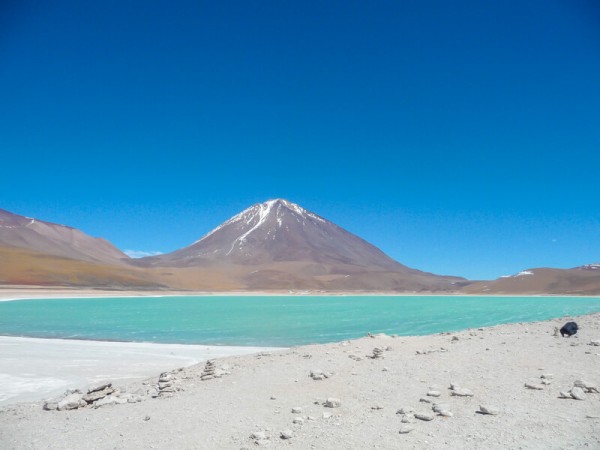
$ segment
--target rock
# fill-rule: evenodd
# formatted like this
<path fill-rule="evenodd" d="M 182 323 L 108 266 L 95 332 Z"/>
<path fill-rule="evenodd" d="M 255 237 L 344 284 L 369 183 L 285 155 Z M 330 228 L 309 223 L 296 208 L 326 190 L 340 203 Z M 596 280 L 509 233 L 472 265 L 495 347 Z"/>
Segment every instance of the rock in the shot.
<path fill-rule="evenodd" d="M 600 339 L 596 339 L 598 340 L 591 340 L 589 344 L 589 345 L 594 346 L 600 346 Z"/>
<path fill-rule="evenodd" d="M 113 386 L 111 382 L 105 382 L 95 385 L 94 385 L 89 388 L 88 389 L 87 394 L 90 394 L 98 391 L 102 391 Z"/>
<path fill-rule="evenodd" d="M 307 421 L 314 421 L 317 419 L 313 416 L 308 416 L 306 417 Z"/>
<path fill-rule="evenodd" d="M 451 341 L 457 341 L 459 340 L 458 336 L 453 336 L 451 339 Z"/>
<path fill-rule="evenodd" d="M 420 413 L 415 413 L 414 416 L 417 419 L 424 421 L 429 421 L 433 420 L 435 416 L 432 414 L 431 413 L 419 412 Z"/>
<path fill-rule="evenodd" d="M 383 406 L 379 405 L 375 405 L 371 407 L 371 410 L 382 410 L 383 408 Z"/>
<path fill-rule="evenodd" d="M 293 419 L 293 423 L 296 424 L 300 424 L 301 426 L 304 422 L 304 419 L 300 417 L 297 417 Z"/>
<path fill-rule="evenodd" d="M 401 420 L 402 423 L 411 423 L 415 422 L 415 418 L 414 414 L 410 413 L 406 413 L 408 414 L 404 414 Z"/>
<path fill-rule="evenodd" d="M 293 407 L 291 410 L 292 413 L 297 414 L 301 414 L 302 412 L 302 408 L 300 407 Z"/>
<path fill-rule="evenodd" d="M 48 401 L 44 403 L 43 409 L 49 411 L 53 410 L 57 410 L 58 406 L 58 403 L 54 401 Z"/>
<path fill-rule="evenodd" d="M 58 402 L 57 407 L 58 411 L 78 409 L 79 408 L 87 405 L 87 402 L 84 401 L 82 397 L 84 397 L 79 393 L 74 393 L 66 396 L 65 398 Z"/>
<path fill-rule="evenodd" d="M 109 405 L 118 404 L 123 404 L 127 403 L 127 399 L 114 396 L 110 395 L 100 399 L 93 403 L 93 408 L 97 408 Z"/>
<path fill-rule="evenodd" d="M 534 383 L 525 383 L 525 385 L 524 386 L 529 389 L 536 390 L 542 390 L 544 389 L 543 385 Z"/>
<path fill-rule="evenodd" d="M 432 406 L 432 410 L 437 413 L 439 413 L 444 410 L 448 411 L 450 408 L 448 404 L 435 404 Z"/>
<path fill-rule="evenodd" d="M 325 407 L 333 408 L 337 408 L 341 406 L 341 402 L 339 399 L 335 398 L 328 398 L 324 404 Z"/>
<path fill-rule="evenodd" d="M 292 430 L 286 429 L 282 431 L 281 431 L 280 435 L 281 439 L 286 439 L 284 440 L 291 439 L 293 436 Z"/>
<path fill-rule="evenodd" d="M 146 421 L 148 421 L 152 418 L 148 415 L 146 415 L 143 420 Z"/>
<path fill-rule="evenodd" d="M 325 419 L 330 419 L 332 417 L 332 413 L 327 412 L 323 412 L 322 414 L 322 418 Z"/>
<path fill-rule="evenodd" d="M 414 430 L 414 427 L 409 425 L 404 425 L 400 427 L 399 432 L 401 434 L 405 434 L 409 433 Z"/>
<path fill-rule="evenodd" d="M 474 394 L 471 390 L 464 388 L 455 388 L 451 393 L 452 396 L 466 397 L 470 397 L 474 396 Z"/>
<path fill-rule="evenodd" d="M 450 383 L 450 385 L 449 389 L 451 390 L 455 390 L 460 389 L 459 385 L 455 383 Z"/>
<path fill-rule="evenodd" d="M 110 394 L 111 394 L 115 391 L 110 385 L 106 387 L 102 390 L 98 390 L 90 392 L 82 397 L 84 401 L 88 403 L 92 403 L 100 399 L 105 397 Z"/>
<path fill-rule="evenodd" d="M 266 433 L 263 431 L 255 431 L 257 432 L 253 432 L 250 436 L 251 439 L 256 440 L 263 440 L 267 439 Z"/>
<path fill-rule="evenodd" d="M 559 394 L 559 398 L 567 399 L 571 399 L 572 398 L 570 392 L 562 391 L 560 391 Z"/>
<path fill-rule="evenodd" d="M 438 414 L 441 416 L 446 417 L 453 417 L 453 413 L 450 411 L 446 409 L 441 409 Z"/>
<path fill-rule="evenodd" d="M 436 397 L 440 397 L 442 393 L 436 390 L 431 390 L 426 393 L 427 396 Z"/>
<path fill-rule="evenodd" d="M 310 371 L 310 377 L 314 380 L 322 380 L 328 378 L 328 374 L 323 371 L 320 369 L 314 369 Z"/>
<path fill-rule="evenodd" d="M 495 407 L 491 406 L 480 405 L 479 410 L 480 413 L 486 415 L 498 415 L 499 413 L 499 409 Z"/>
<path fill-rule="evenodd" d="M 540 378 L 542 379 L 546 379 L 548 380 L 553 379 L 553 374 L 547 373 L 543 373 L 545 374 L 541 374 Z"/>
<path fill-rule="evenodd" d="M 419 402 L 431 404 L 429 403 L 432 403 L 432 400 L 429 399 L 424 397 L 421 397 L 419 400 Z"/>
<path fill-rule="evenodd" d="M 581 380 L 576 380 L 574 383 L 574 387 L 578 387 L 584 390 L 584 392 L 591 393 L 598 393 L 600 392 L 597 386 L 594 384 L 587 381 Z"/>
<path fill-rule="evenodd" d="M 389 369 L 388 367 L 384 367 L 383 366 L 382 371 L 386 372 L 390 370 Z"/>
<path fill-rule="evenodd" d="M 580 400 L 586 400 L 586 396 L 584 391 L 582 388 L 578 387 L 573 387 L 570 392 L 570 394 L 573 399 Z"/>
<path fill-rule="evenodd" d="M 549 385 L 553 382 L 551 380 L 543 379 L 542 378 L 541 383 L 542 385 L 547 386 L 545 385 Z"/>
<path fill-rule="evenodd" d="M 406 406 L 401 408 L 395 413 L 398 414 L 408 414 L 413 412 L 414 410 L 412 407 Z"/>

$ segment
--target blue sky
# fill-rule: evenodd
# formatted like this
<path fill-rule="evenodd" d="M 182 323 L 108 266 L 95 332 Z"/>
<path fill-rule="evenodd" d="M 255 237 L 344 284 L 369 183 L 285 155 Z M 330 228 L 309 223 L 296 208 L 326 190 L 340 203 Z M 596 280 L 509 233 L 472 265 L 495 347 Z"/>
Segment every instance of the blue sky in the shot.
<path fill-rule="evenodd" d="M 431 272 L 489 279 L 537 266 L 568 267 L 600 261 L 600 3 L 594 0 L 486 1 L 336 1 L 322 2 L 240 1 L 48 2 L 8 0 L 0 8 L 0 207 L 20 214 L 71 225 L 95 236 L 106 237 L 121 249 L 168 252 L 189 244 L 217 225 L 253 203 L 281 197 L 294 201 L 368 240 L 404 264 Z"/>

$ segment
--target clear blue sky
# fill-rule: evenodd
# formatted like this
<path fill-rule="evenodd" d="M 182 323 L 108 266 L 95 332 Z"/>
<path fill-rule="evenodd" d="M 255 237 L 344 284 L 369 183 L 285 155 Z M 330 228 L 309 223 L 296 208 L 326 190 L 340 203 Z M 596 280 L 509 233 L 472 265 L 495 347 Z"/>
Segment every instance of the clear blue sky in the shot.
<path fill-rule="evenodd" d="M 400 262 L 427 271 L 476 278 L 493 278 L 537 266 L 568 267 L 600 261 L 600 4 L 597 0 L 481 1 L 134 1 L 54 1 L 4 0 L 0 8 L 0 207 L 20 214 L 71 225 L 95 236 L 106 237 L 121 249 L 168 252 L 187 245 L 250 204 L 279 197 L 294 201 L 368 240 Z"/>

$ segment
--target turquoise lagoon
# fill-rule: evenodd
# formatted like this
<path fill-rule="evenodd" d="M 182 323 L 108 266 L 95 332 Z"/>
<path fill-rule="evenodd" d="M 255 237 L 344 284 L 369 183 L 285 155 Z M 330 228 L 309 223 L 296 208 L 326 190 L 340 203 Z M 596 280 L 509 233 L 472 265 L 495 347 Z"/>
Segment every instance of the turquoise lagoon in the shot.
<path fill-rule="evenodd" d="M 600 311 L 600 297 L 532 297 L 382 296 L 186 296 L 168 297 L 99 298 L 26 300 L 0 302 L 0 335 L 97 340 L 218 345 L 287 346 L 338 341 L 364 336 L 367 332 L 406 335 L 423 335 L 506 323 L 538 321 L 570 315 L 580 315 Z"/>

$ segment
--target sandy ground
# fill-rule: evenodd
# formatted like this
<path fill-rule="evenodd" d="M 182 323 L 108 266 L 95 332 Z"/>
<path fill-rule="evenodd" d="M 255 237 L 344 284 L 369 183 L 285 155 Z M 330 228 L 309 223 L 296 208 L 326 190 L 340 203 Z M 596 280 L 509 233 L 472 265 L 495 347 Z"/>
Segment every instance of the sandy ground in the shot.
<path fill-rule="evenodd" d="M 590 343 L 600 339 L 600 313 L 576 318 L 581 330 L 575 337 L 565 338 L 553 335 L 554 329 L 564 324 L 567 318 L 531 324 L 513 324 L 455 333 L 413 337 L 377 336 L 331 344 L 299 347 L 281 351 L 217 359 L 216 366 L 224 376 L 202 381 L 205 363 L 170 372 L 174 393 L 154 398 L 143 393 L 152 391 L 158 380 L 158 373 L 144 383 L 136 382 L 123 386 L 120 390 L 143 396 L 141 402 L 65 411 L 44 411 L 39 401 L 0 408 L 0 447 L 4 449 L 47 448 L 133 449 L 146 448 L 249 449 L 258 446 L 301 449 L 496 448 L 554 449 L 563 448 L 600 448 L 600 393 L 587 393 L 584 400 L 558 398 L 560 392 L 570 390 L 577 379 L 600 386 L 600 347 Z M 453 416 L 432 415 L 432 420 L 425 421 L 396 413 L 403 407 L 425 415 L 432 414 L 432 405 L 420 399 L 440 404 Z M 474 396 L 452 396 L 451 382 L 470 390 Z M 481 405 L 498 410 L 498 415 L 478 414 Z M 339 398 L 340 406 L 332 408 L 325 406 L 327 398 Z M 309 374 L 321 370 L 329 377 L 315 381 Z M 382 350 L 380 358 L 371 358 L 376 347 Z M 525 383 L 540 385 L 541 390 L 526 388 Z M 431 390 L 439 392 L 439 397 L 427 396 Z M 282 431 L 291 439 L 281 439 Z"/>

